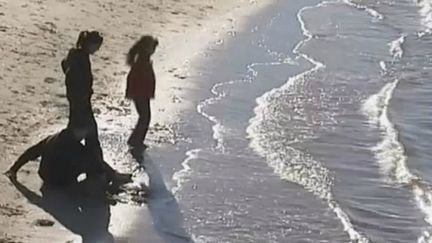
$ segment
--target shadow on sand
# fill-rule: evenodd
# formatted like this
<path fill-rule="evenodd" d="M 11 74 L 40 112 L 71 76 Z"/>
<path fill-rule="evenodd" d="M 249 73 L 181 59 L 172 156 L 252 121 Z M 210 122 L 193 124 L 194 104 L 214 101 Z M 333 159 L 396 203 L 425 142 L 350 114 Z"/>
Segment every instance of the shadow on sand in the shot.
<path fill-rule="evenodd" d="M 13 184 L 29 201 L 53 216 L 56 220 L 73 233 L 80 235 L 83 243 L 91 243 L 98 242 L 111 243 L 115 241 L 108 229 L 110 218 L 110 206 L 104 195 L 100 194 L 85 195 L 80 192 L 88 190 L 88 184 L 83 182 L 78 184 L 71 190 L 63 190 L 51 188 L 44 186 L 40 189 L 42 196 L 40 196 L 16 180 L 10 179 Z"/>
<path fill-rule="evenodd" d="M 144 167 L 149 179 L 149 186 L 148 208 L 156 230 L 164 242 L 193 243 L 191 238 L 183 228 L 183 217 L 176 199 L 172 193 L 168 190 L 158 167 L 147 153 L 138 151 L 137 153 L 132 151 L 132 155 L 140 166 Z"/>
<path fill-rule="evenodd" d="M 12 183 L 29 202 L 39 207 L 54 217 L 57 221 L 74 234 L 80 235 L 83 243 L 92 243 L 97 242 L 112 243 L 116 241 L 108 229 L 111 217 L 110 206 L 103 189 L 94 187 L 95 182 L 88 182 L 85 180 L 72 188 L 64 189 L 59 189 L 42 186 L 40 189 L 41 195 L 37 194 L 15 179 L 11 179 Z M 176 243 L 194 243 L 183 227 L 183 217 L 176 199 L 166 186 L 159 168 L 154 163 L 148 154 L 144 153 L 131 153 L 140 166 L 144 167 L 149 179 L 148 185 L 149 194 L 147 202 L 148 210 L 152 219 L 154 228 L 163 242 Z M 141 236 L 145 239 L 146 236 Z"/>

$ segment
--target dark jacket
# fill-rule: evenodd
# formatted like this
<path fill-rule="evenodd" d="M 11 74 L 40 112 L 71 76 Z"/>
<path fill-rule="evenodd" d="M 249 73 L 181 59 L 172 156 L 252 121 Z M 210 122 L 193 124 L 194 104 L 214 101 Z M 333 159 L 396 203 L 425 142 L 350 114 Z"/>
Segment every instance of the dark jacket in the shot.
<path fill-rule="evenodd" d="M 41 157 L 38 173 L 44 182 L 51 185 L 64 186 L 72 184 L 77 182 L 77 176 L 82 173 L 93 173 L 95 174 L 103 172 L 103 164 L 95 162 L 93 154 L 75 138 L 74 134 L 69 129 L 65 129 L 58 133 L 47 137 L 35 145 L 27 149 L 17 160 L 12 166 L 10 170 L 16 173 L 19 169 L 30 161 Z"/>
<path fill-rule="evenodd" d="M 127 81 L 126 96 L 128 98 L 134 99 L 141 98 L 154 98 L 155 94 L 155 88 L 156 82 L 152 62 L 147 60 L 142 60 L 138 59 L 136 63 L 132 66 L 130 71 L 127 77 Z"/>
<path fill-rule="evenodd" d="M 71 104 L 77 102 L 79 103 L 84 101 L 87 102 L 89 101 L 93 93 L 92 84 L 93 86 L 93 78 L 89 54 L 83 50 L 74 48 L 69 51 L 67 56 L 61 63 L 62 69 L 66 76 L 66 94 L 68 99 Z"/>
<path fill-rule="evenodd" d="M 90 159 L 90 155 L 82 144 L 74 138 L 70 131 L 66 130 L 62 130 L 60 133 L 50 136 L 43 140 L 40 144 L 41 161 L 38 173 L 43 180 L 49 184 L 66 185 L 76 182 L 76 177 L 81 173 L 86 172 L 83 168 L 86 163 L 90 166 L 94 164 Z"/>

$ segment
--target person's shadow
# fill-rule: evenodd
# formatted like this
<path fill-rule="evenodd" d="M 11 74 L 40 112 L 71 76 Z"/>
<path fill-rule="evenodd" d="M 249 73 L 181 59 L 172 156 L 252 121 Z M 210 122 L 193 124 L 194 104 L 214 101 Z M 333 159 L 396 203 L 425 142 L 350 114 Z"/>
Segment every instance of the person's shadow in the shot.
<path fill-rule="evenodd" d="M 42 196 L 40 196 L 16 180 L 11 178 L 12 184 L 31 202 L 53 216 L 56 220 L 72 232 L 81 236 L 83 243 L 89 243 L 100 242 L 113 243 L 114 239 L 108 229 L 110 218 L 110 207 L 109 203 L 104 196 L 97 193 L 92 195 L 83 195 L 79 192 L 85 190 L 88 185 L 87 183 L 80 183 L 74 188 L 72 192 L 66 190 L 50 188 L 43 186 L 40 189 Z"/>
<path fill-rule="evenodd" d="M 131 151 L 132 155 L 138 164 L 143 167 L 148 176 L 149 181 L 148 190 L 149 190 L 147 204 L 151 216 L 153 221 L 153 224 L 160 237 L 166 242 L 187 243 L 193 243 L 193 241 L 183 227 L 183 217 L 176 199 L 169 189 L 167 189 L 161 173 L 157 165 L 152 160 L 148 154 L 142 151 Z"/>

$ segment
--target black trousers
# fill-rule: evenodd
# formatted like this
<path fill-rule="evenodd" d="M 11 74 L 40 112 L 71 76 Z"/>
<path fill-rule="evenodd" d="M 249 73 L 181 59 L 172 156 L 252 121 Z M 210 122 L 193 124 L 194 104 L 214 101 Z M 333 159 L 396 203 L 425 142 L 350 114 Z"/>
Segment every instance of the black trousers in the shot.
<path fill-rule="evenodd" d="M 138 114 L 139 118 L 135 127 L 135 128 L 129 138 L 128 143 L 131 145 L 142 145 L 146 137 L 148 130 L 151 118 L 151 114 L 150 99 L 145 97 L 141 98 L 137 98 L 133 100 Z"/>
<path fill-rule="evenodd" d="M 103 154 L 99 139 L 98 132 L 98 127 L 91 106 L 90 101 L 85 101 L 83 102 L 69 102 L 70 106 L 69 119 L 68 128 L 88 129 L 88 132 L 85 138 L 84 137 L 86 147 L 93 152 L 98 160 L 103 161 Z"/>

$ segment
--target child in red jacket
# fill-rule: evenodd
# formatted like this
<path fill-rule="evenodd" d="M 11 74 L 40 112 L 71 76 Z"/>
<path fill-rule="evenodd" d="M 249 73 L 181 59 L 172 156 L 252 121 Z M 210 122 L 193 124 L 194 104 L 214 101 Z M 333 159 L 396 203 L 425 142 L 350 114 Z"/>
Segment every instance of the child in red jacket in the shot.
<path fill-rule="evenodd" d="M 143 144 L 149 127 L 151 116 L 150 103 L 150 99 L 153 99 L 155 95 L 155 76 L 152 63 L 151 56 L 155 51 L 158 44 L 158 40 L 151 36 L 145 35 L 133 45 L 129 51 L 127 57 L 127 63 L 131 68 L 127 78 L 126 98 L 132 99 L 136 107 L 139 117 L 138 121 L 134 130 L 128 140 L 128 144 L 132 147 L 145 149 L 147 146 Z"/>

